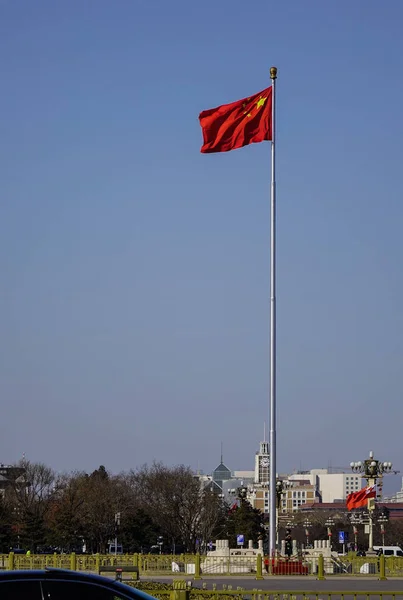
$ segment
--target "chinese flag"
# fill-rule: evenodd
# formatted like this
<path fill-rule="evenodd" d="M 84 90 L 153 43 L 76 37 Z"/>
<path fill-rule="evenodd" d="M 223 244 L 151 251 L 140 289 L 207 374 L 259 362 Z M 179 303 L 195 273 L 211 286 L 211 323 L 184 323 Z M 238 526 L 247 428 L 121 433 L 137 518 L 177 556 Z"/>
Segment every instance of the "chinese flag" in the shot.
<path fill-rule="evenodd" d="M 272 139 L 272 86 L 248 98 L 201 112 L 199 118 L 202 129 L 203 139 L 202 153 L 224 152 L 243 147 L 250 144 Z"/>
<path fill-rule="evenodd" d="M 366 487 L 356 492 L 349 494 L 346 501 L 346 505 L 348 510 L 352 510 L 352 509 L 366 506 L 368 498 L 375 498 L 376 496 L 375 486 L 370 487 Z"/>

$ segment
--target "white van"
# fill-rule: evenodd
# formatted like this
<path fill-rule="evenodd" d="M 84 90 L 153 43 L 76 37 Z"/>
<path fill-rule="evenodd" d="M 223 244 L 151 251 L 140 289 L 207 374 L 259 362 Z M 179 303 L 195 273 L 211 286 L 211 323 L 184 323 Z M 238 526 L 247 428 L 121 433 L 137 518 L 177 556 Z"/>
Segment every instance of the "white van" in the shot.
<path fill-rule="evenodd" d="M 394 556 L 403 557 L 403 551 L 401 547 L 397 546 L 374 546 L 374 550 L 383 554 L 386 556 Z"/>

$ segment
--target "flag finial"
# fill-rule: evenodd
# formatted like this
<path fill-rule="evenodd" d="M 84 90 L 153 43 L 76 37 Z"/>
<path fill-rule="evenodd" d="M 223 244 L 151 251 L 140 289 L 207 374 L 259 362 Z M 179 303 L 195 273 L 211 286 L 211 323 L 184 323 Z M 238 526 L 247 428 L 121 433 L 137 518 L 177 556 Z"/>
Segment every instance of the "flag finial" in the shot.
<path fill-rule="evenodd" d="M 270 70 L 270 77 L 273 81 L 274 80 L 277 78 L 277 68 L 275 67 L 271 67 Z"/>

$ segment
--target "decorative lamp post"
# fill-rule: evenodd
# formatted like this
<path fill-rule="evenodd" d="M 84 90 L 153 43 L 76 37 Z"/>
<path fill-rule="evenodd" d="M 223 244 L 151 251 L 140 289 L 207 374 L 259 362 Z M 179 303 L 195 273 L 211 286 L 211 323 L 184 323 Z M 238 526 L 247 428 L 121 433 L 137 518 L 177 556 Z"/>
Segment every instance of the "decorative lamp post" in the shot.
<path fill-rule="evenodd" d="M 285 483 L 283 480 L 277 479 L 276 482 L 276 501 L 277 511 L 279 511 L 281 506 L 281 501 L 284 489 L 285 489 Z"/>
<path fill-rule="evenodd" d="M 382 479 L 383 475 L 392 472 L 392 462 L 384 462 L 374 459 L 372 450 L 369 454 L 369 458 L 364 460 L 365 461 L 351 462 L 350 464 L 352 471 L 358 473 L 362 473 L 364 478 L 367 480 L 367 486 L 372 487 L 376 485 L 378 479 Z M 375 500 L 371 498 L 368 498 L 369 528 L 369 552 L 373 552 L 373 525 L 375 505 Z"/>
<path fill-rule="evenodd" d="M 325 523 L 325 525 L 327 528 L 327 533 L 329 542 L 329 546 L 331 549 L 332 543 L 331 545 L 332 537 L 332 528 L 335 524 L 335 523 L 332 517 L 329 517 Z"/>
<path fill-rule="evenodd" d="M 114 553 L 116 558 L 117 554 L 118 536 L 118 535 L 120 524 L 121 517 L 121 513 L 120 512 L 116 512 L 118 513 L 115 513 L 115 551 Z"/>
<path fill-rule="evenodd" d="M 356 552 L 358 549 L 358 525 L 363 523 L 362 522 L 362 515 L 358 513 L 352 513 L 350 516 L 350 521 L 353 527 L 354 539 L 354 546 Z"/>
<path fill-rule="evenodd" d="M 354 542 L 354 548 L 356 552 L 358 549 L 358 529 L 356 525 L 353 526 Z"/>
<path fill-rule="evenodd" d="M 255 508 L 256 501 L 257 495 L 256 488 L 255 490 L 254 486 L 250 485 L 249 487 L 248 485 L 246 499 L 253 508 Z"/>
<path fill-rule="evenodd" d="M 246 487 L 242 487 L 240 488 L 239 489 L 239 496 L 241 500 L 246 500 L 248 491 Z"/>
<path fill-rule="evenodd" d="M 385 546 L 385 525 L 388 521 L 388 517 L 384 514 L 381 514 L 378 519 L 378 523 L 380 524 L 380 529 L 382 537 L 382 545 Z"/>
<path fill-rule="evenodd" d="M 279 515 L 281 507 L 281 503 L 284 492 L 292 486 L 292 482 L 285 480 L 280 479 L 276 479 L 276 545 L 278 549 L 279 543 Z"/>
<path fill-rule="evenodd" d="M 304 522 L 303 524 L 305 528 L 306 542 L 306 547 L 309 547 L 309 537 L 310 535 L 309 530 L 312 526 L 312 525 L 311 521 L 307 518 Z"/>

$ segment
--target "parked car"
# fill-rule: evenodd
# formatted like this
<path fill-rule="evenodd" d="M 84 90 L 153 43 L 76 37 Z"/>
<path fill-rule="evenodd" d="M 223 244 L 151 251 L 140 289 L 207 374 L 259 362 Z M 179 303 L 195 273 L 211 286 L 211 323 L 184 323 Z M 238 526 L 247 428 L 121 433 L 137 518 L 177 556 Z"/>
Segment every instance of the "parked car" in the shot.
<path fill-rule="evenodd" d="M 9 552 L 13 552 L 15 554 L 26 554 L 26 550 L 19 548 L 10 548 Z"/>
<path fill-rule="evenodd" d="M 0 600 L 40 600 L 44 598 L 50 600 L 155 600 L 154 597 L 120 582 L 97 575 L 59 569 L 50 568 L 43 571 L 36 570 L 14 571 L 0 571 Z"/>

